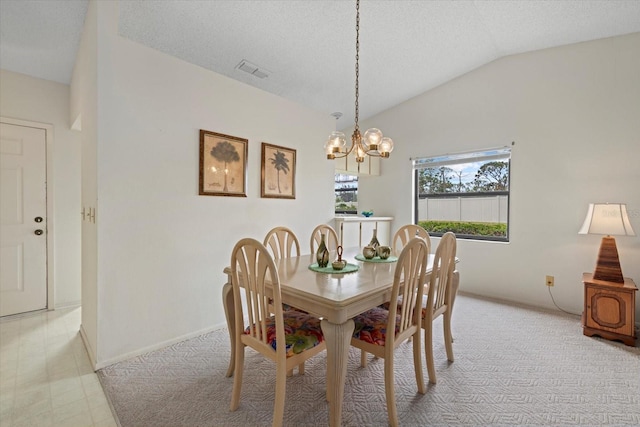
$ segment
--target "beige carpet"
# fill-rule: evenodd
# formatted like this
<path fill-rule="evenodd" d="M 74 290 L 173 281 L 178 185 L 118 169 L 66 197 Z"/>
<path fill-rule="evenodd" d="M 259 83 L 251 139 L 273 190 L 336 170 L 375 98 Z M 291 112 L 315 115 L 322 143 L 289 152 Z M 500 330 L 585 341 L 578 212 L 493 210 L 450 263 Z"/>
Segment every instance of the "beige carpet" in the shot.
<path fill-rule="evenodd" d="M 441 321 L 437 321 L 434 347 L 438 384 L 429 386 L 426 395 L 417 394 L 410 344 L 405 344 L 396 351 L 396 395 L 401 426 L 463 426 L 514 425 L 563 426 L 640 425 L 640 348 L 582 335 L 580 319 L 560 312 L 539 310 L 460 294 L 457 300 L 453 326 L 455 363 L 447 363 L 442 337 Z M 274 366 L 252 351 L 247 351 L 245 374 L 240 408 L 234 412 L 228 410 L 233 380 L 225 377 L 229 354 L 227 330 L 220 330 L 99 370 L 98 375 L 122 427 L 171 426 L 271 426 L 274 395 Z M 349 361 L 343 408 L 343 426 L 387 426 L 384 392 L 383 360 L 372 360 L 366 368 L 359 368 L 359 353 L 352 348 Z M 305 375 L 288 378 L 285 412 L 285 426 L 327 426 L 328 405 L 325 400 L 325 357 L 322 355 L 307 362 Z"/>

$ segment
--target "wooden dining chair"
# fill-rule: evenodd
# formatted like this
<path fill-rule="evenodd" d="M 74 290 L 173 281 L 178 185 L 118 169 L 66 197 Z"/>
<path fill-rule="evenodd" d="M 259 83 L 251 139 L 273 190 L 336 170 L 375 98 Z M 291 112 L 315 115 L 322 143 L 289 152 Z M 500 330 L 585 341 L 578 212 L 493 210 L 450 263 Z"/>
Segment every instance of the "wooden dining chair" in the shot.
<path fill-rule="evenodd" d="M 386 399 L 389 422 L 391 426 L 398 426 L 398 420 L 395 393 L 393 356 L 396 347 L 411 337 L 413 342 L 413 351 L 415 375 L 419 393 L 424 394 L 425 390 L 421 359 L 422 350 L 420 345 L 421 321 L 421 303 L 423 295 L 426 270 L 429 252 L 429 247 L 426 241 L 420 238 L 413 238 L 405 246 L 399 256 L 394 275 L 394 279 L 391 295 L 391 301 L 396 301 L 401 294 L 406 304 L 391 304 L 388 310 L 378 307 L 372 309 L 359 315 L 354 318 L 355 328 L 351 341 L 351 345 L 362 350 L 361 366 L 366 366 L 366 353 L 370 353 L 380 358 L 384 358 L 385 388 Z"/>
<path fill-rule="evenodd" d="M 433 268 L 427 288 L 427 294 L 423 299 L 421 316 L 422 320 L 422 327 L 425 332 L 425 352 L 430 383 L 436 384 L 436 375 L 433 357 L 433 321 L 439 316 L 443 315 L 444 339 L 447 358 L 450 362 L 454 362 L 453 347 L 453 340 L 451 328 L 451 316 L 455 297 L 452 285 L 457 245 L 455 233 L 447 232 L 442 237 L 436 249 L 433 264 Z"/>
<path fill-rule="evenodd" d="M 283 422 L 287 372 L 311 357 L 323 351 L 326 347 L 319 319 L 305 313 L 294 311 L 283 312 L 282 305 L 279 275 L 273 259 L 267 248 L 257 240 L 245 237 L 234 246 L 231 256 L 231 275 L 235 313 L 235 373 L 230 408 L 232 412 L 239 408 L 243 375 L 245 347 L 249 347 L 276 363 L 275 401 L 272 426 L 280 426 Z M 273 298 L 275 314 L 270 314 L 268 298 Z"/>
<path fill-rule="evenodd" d="M 332 251 L 336 250 L 339 243 L 338 235 L 334 229 L 330 225 L 324 224 L 319 224 L 313 231 L 311 235 L 310 242 L 310 248 L 311 254 L 314 254 L 320 244 L 322 235 L 325 235 L 325 244 L 328 250 Z"/>
<path fill-rule="evenodd" d="M 287 227 L 279 226 L 270 230 L 266 235 L 263 243 L 270 251 L 274 259 L 288 258 L 288 257 L 300 255 L 300 244 L 294 232 Z M 284 311 L 299 311 L 305 313 L 304 311 L 287 304 L 283 304 L 282 307 Z M 298 374 L 304 374 L 304 363 L 301 363 L 298 367 Z M 272 308 L 274 300 L 270 299 L 271 314 L 275 312 Z M 287 376 L 292 376 L 294 371 L 289 371 Z"/>
<path fill-rule="evenodd" d="M 279 226 L 272 229 L 266 234 L 263 244 L 269 249 L 274 259 L 287 258 L 300 255 L 300 244 L 294 232 L 286 227 Z M 284 303 L 283 308 L 285 311 L 290 310 L 295 308 Z"/>
<path fill-rule="evenodd" d="M 300 245 L 298 239 L 293 231 L 286 227 L 279 226 L 272 229 L 266 234 L 263 245 L 270 249 L 274 259 L 277 259 L 300 255 Z"/>
<path fill-rule="evenodd" d="M 393 253 L 397 256 L 401 252 L 403 248 L 412 238 L 417 237 L 423 238 L 429 245 L 431 247 L 430 237 L 426 230 L 420 226 L 413 224 L 408 224 L 399 228 L 394 235 L 392 242 L 393 243 L 392 248 Z"/>

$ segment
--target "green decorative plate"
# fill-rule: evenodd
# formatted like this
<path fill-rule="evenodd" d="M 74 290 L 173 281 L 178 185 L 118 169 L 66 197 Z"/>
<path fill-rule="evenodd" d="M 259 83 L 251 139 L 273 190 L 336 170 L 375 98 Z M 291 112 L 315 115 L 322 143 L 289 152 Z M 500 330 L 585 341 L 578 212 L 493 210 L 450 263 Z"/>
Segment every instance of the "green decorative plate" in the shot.
<path fill-rule="evenodd" d="M 314 264 L 309 265 L 309 269 L 316 272 L 330 274 L 341 274 L 354 272 L 358 270 L 359 266 L 354 264 L 348 263 L 343 269 L 339 270 L 334 269 L 331 265 L 324 267 L 319 267 L 317 263 L 312 263 Z"/>
<path fill-rule="evenodd" d="M 390 256 L 386 259 L 381 259 L 380 257 L 376 256 L 374 258 L 370 259 L 365 258 L 362 254 L 357 254 L 354 259 L 364 262 L 383 263 L 387 263 L 396 262 L 399 258 L 395 256 Z"/>

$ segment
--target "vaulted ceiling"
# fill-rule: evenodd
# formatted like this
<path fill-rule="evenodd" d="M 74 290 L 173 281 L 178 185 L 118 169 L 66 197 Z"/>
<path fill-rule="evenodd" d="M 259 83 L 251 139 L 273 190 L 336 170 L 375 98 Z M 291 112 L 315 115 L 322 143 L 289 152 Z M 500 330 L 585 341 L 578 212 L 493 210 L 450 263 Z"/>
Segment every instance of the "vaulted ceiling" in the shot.
<path fill-rule="evenodd" d="M 275 1 L 174 0 L 156 1 L 129 0 L 119 2 L 119 32 L 121 36 L 256 87 L 329 114 L 337 110 L 345 114 L 337 126 L 344 127 L 353 122 L 355 69 L 355 0 Z M 360 116 L 366 118 L 496 59 L 509 55 L 640 31 L 640 0 L 458 1 L 384 1 L 362 0 L 360 7 Z M 0 5 L 0 68 L 69 84 L 88 4 L 88 0 L 1 0 Z M 251 75 L 237 67 L 244 60 L 260 70 Z M 257 77 L 260 71 L 269 77 Z"/>

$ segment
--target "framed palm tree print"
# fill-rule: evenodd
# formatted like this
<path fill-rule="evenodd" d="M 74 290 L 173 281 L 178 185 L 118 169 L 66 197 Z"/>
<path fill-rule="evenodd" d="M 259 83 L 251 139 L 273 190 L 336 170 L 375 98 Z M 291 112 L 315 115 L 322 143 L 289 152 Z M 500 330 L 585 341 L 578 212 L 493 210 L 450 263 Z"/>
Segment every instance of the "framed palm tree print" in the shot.
<path fill-rule="evenodd" d="M 200 130 L 200 159 L 199 182 L 199 195 L 246 197 L 248 140 L 236 137 L 203 130 Z"/>
<path fill-rule="evenodd" d="M 262 142 L 261 171 L 261 197 L 266 198 L 282 198 L 295 199 L 295 180 L 296 158 L 296 150 L 270 144 Z"/>

